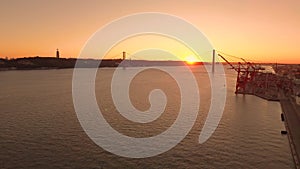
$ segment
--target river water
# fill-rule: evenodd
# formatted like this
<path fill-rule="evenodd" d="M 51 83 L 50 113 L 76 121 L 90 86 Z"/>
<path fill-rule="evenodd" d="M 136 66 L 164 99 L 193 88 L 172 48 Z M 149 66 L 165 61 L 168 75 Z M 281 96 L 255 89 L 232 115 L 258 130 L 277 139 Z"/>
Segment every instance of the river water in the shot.
<path fill-rule="evenodd" d="M 252 96 L 234 95 L 236 73 L 231 70 L 226 70 L 227 88 L 226 106 L 220 123 L 210 139 L 203 144 L 199 144 L 198 139 L 209 109 L 211 96 L 210 85 L 207 73 L 202 66 L 195 66 L 191 68 L 197 81 L 201 98 L 198 116 L 193 127 L 186 137 L 177 145 L 168 151 L 153 157 L 136 159 L 132 158 L 121 157 L 106 151 L 94 143 L 83 130 L 75 113 L 72 97 L 72 81 L 73 69 L 16 71 L 0 71 L 0 168 L 100 168 L 222 168 L 256 168 L 289 169 L 294 167 L 287 136 L 281 135 L 280 131 L 286 129 L 280 119 L 281 109 L 279 102 L 271 102 Z M 104 68 L 98 70 L 96 81 L 96 93 L 98 104 L 105 118 L 114 129 L 130 137 L 148 137 L 158 135 L 170 127 L 176 119 L 180 108 L 180 93 L 178 85 L 167 73 L 153 69 L 146 70 L 135 77 L 130 86 L 130 98 L 133 105 L 139 110 L 144 111 L 150 107 L 148 96 L 150 91 L 158 88 L 164 91 L 168 101 L 164 113 L 155 121 L 143 124 L 130 121 L 119 114 L 112 101 L 110 85 L 115 68 Z M 180 66 L 171 68 L 179 75 L 185 75 Z M 134 68 L 127 68 L 126 72 Z"/>

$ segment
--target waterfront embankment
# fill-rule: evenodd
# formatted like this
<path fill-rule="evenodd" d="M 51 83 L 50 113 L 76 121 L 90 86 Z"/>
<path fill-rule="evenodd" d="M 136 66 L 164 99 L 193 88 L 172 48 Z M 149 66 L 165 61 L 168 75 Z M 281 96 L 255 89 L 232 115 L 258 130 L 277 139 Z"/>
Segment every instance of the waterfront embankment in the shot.
<path fill-rule="evenodd" d="M 300 162 L 299 164 L 300 158 L 299 159 L 300 151 L 300 131 L 299 133 L 300 125 L 300 106 L 296 104 L 295 103 L 289 96 L 287 96 L 281 92 L 280 95 L 280 102 L 284 116 L 285 125 L 287 130 L 290 143 L 290 145 L 292 153 L 295 163 L 296 168 L 299 169 L 300 169 Z"/>

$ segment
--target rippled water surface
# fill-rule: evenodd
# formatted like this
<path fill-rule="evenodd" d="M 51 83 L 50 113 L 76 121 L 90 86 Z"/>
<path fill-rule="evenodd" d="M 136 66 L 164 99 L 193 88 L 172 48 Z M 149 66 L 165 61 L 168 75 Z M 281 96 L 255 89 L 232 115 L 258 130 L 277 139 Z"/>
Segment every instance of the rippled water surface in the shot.
<path fill-rule="evenodd" d="M 202 144 L 198 144 L 198 138 L 205 121 L 210 105 L 210 84 L 204 68 L 200 66 L 191 68 L 197 80 L 200 94 L 200 108 L 196 122 L 187 136 L 173 149 L 154 157 L 138 159 L 133 159 L 117 156 L 104 150 L 96 145 L 84 132 L 77 118 L 72 101 L 72 69 L 56 70 L 12 71 L 0 71 L 0 168 L 130 168 L 245 168 L 258 168 L 287 169 L 294 168 L 293 162 L 287 137 L 280 134 L 280 130 L 284 129 L 284 125 L 280 119 L 281 108 L 278 102 L 269 102 L 253 96 L 234 95 L 235 73 L 227 69 L 227 96 L 225 110 L 219 125 L 215 132 L 209 140 Z M 175 80 L 171 78 L 168 74 L 158 70 L 150 69 L 139 74 L 135 77 L 130 86 L 130 97 L 132 104 L 138 109 L 145 112 L 149 107 L 148 94 L 154 89 L 162 89 L 167 97 L 167 103 L 165 111 L 157 120 L 144 124 L 135 123 L 126 119 L 118 113 L 112 101 L 110 84 L 112 75 L 115 69 L 111 68 L 98 69 L 96 81 L 96 93 L 98 104 L 105 118 L 115 130 L 132 137 L 148 137 L 158 135 L 170 127 L 177 117 L 180 106 L 180 92 Z M 174 71 L 179 75 L 185 75 L 181 67 L 172 67 L 170 71 Z M 123 71 L 128 71 L 135 68 L 129 68 Z"/>

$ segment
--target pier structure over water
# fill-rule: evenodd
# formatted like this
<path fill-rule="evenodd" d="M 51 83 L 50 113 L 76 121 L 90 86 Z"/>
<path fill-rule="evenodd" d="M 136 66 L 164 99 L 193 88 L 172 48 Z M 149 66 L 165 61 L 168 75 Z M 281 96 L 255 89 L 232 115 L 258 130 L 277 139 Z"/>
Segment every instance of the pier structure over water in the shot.
<path fill-rule="evenodd" d="M 294 67 L 290 65 L 282 65 L 278 67 L 278 65 L 273 66 L 269 65 L 259 66 L 253 63 L 248 62 L 244 59 L 238 58 L 244 61 L 236 64 L 229 62 L 222 54 L 218 54 L 229 66 L 237 72 L 236 88 L 235 93 L 238 94 L 248 94 L 255 95 L 261 98 L 265 99 L 269 101 L 280 101 L 281 106 L 283 114 L 282 115 L 282 120 L 284 121 L 285 125 L 287 131 L 283 131 L 282 133 L 286 134 L 287 132 L 289 141 L 293 159 L 294 159 L 296 169 L 300 169 L 300 131 L 299 133 L 300 125 L 300 65 L 294 65 Z"/>
<path fill-rule="evenodd" d="M 300 66 L 295 72 L 295 77 L 286 76 L 281 76 L 283 75 L 277 73 L 278 69 L 279 69 L 277 64 L 274 65 L 270 64 L 259 65 L 254 63 L 248 62 L 242 58 L 238 58 L 244 61 L 235 63 L 229 62 L 223 55 L 219 54 L 217 55 L 222 58 L 231 68 L 237 72 L 236 87 L 235 94 L 249 94 L 258 96 L 269 101 L 280 101 L 279 94 L 279 90 L 283 90 L 290 93 L 290 95 L 294 97 L 296 101 L 299 100 L 300 93 Z M 299 77 L 296 77 L 297 72 Z"/>

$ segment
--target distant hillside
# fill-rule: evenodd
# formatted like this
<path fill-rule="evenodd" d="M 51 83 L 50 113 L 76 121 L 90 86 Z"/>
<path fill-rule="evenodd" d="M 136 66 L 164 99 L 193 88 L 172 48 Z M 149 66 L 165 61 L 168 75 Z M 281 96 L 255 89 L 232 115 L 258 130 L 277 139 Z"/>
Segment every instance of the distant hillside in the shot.
<path fill-rule="evenodd" d="M 100 60 L 88 59 L 78 59 L 72 58 L 68 59 L 64 58 L 42 57 L 29 57 L 25 58 L 20 58 L 7 60 L 5 59 L 0 59 L 0 70 L 21 70 L 44 69 L 57 69 L 70 68 L 74 68 L 77 60 L 77 67 L 84 68 L 107 67 L 128 66 L 126 67 L 149 66 L 183 66 L 187 64 L 183 61 L 157 61 L 135 60 L 126 60 L 122 62 L 122 60 L 120 59 L 108 59 L 102 60 L 100 65 L 98 65 L 99 61 Z M 197 61 L 196 65 L 201 65 L 202 63 Z"/>

